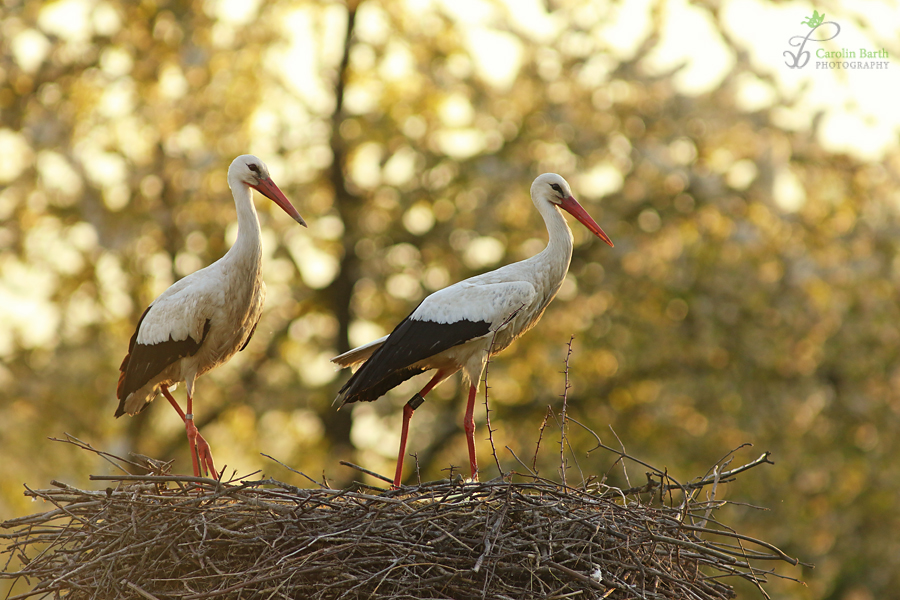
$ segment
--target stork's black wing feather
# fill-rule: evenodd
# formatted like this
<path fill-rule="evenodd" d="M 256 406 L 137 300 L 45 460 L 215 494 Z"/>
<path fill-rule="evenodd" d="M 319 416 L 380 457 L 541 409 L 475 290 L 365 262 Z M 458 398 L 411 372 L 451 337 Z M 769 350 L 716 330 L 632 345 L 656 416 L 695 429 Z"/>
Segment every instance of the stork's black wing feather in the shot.
<path fill-rule="evenodd" d="M 191 356 L 198 351 L 209 332 L 211 321 L 206 319 L 201 339 L 198 341 L 189 336 L 184 340 L 174 341 L 171 336 L 167 341 L 150 345 L 141 344 L 137 342 L 138 333 L 142 323 L 149 310 L 149 306 L 142 315 L 129 344 L 129 350 L 120 367 L 120 376 L 117 387 L 117 397 L 120 401 L 114 416 L 118 417 L 125 413 L 124 406 L 127 397 L 142 387 L 167 367 L 176 361 L 187 356 Z"/>
<path fill-rule="evenodd" d="M 410 367 L 418 362 L 473 339 L 484 336 L 490 332 L 490 322 L 461 320 L 451 323 L 440 323 L 407 317 L 395 329 L 385 341 L 346 383 L 340 390 L 338 397 L 344 404 L 360 401 L 374 401 L 389 390 L 424 370 Z"/>

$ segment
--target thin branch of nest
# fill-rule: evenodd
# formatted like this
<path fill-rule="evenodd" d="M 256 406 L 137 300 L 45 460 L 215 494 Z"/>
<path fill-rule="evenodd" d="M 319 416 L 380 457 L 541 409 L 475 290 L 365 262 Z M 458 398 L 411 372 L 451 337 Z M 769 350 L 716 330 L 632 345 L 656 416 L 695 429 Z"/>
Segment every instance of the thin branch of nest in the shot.
<path fill-rule="evenodd" d="M 520 483 L 502 479 L 481 483 L 438 481 L 378 494 L 355 490 L 301 489 L 273 479 L 224 481 L 168 475 L 154 462 L 145 466 L 148 474 L 92 476 L 91 480 L 117 482 L 103 491 L 82 490 L 56 481 L 52 490 L 26 490 L 26 495 L 52 503 L 53 510 L 4 522 L 7 558 L 1 578 L 16 580 L 20 587 L 10 600 L 36 597 L 181 599 L 236 598 L 451 598 L 455 599 L 566 598 L 718 599 L 734 597 L 733 589 L 721 578 L 735 575 L 759 584 L 772 574 L 771 561 L 799 564 L 775 547 L 720 526 L 705 513 L 723 503 L 697 501 L 688 493 L 684 506 L 648 506 L 641 501 L 640 491 L 625 491 L 598 484 L 576 489 L 533 476 Z M 766 461 L 758 459 L 747 465 L 700 479 L 690 488 L 727 480 Z M 100 452 L 70 437 L 69 442 L 93 452 Z M 693 524 L 685 515 L 698 515 L 704 526 Z M 116 459 L 133 468 L 137 462 Z"/>

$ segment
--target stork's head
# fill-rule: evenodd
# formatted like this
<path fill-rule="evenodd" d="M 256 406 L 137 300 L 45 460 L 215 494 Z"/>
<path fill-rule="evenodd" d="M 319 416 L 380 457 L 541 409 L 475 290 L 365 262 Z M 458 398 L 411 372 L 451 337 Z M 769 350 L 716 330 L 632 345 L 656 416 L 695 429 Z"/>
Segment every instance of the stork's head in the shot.
<path fill-rule="evenodd" d="M 273 201 L 295 220 L 303 226 L 308 226 L 291 203 L 272 180 L 267 167 L 263 161 L 253 155 L 241 155 L 231 163 L 228 173 L 228 186 L 233 189 L 236 184 L 243 184 L 258 191 Z"/>
<path fill-rule="evenodd" d="M 576 200 L 573 196 L 569 185 L 563 177 L 554 173 L 545 173 L 535 179 L 531 188 L 531 197 L 536 204 L 542 201 L 547 202 L 568 212 L 593 233 L 612 247 L 613 243 L 601 228 Z"/>
<path fill-rule="evenodd" d="M 228 179 L 230 183 L 236 180 L 255 188 L 262 179 L 270 179 L 268 168 L 262 160 L 255 156 L 250 154 L 238 156 L 231 164 L 228 173 Z"/>

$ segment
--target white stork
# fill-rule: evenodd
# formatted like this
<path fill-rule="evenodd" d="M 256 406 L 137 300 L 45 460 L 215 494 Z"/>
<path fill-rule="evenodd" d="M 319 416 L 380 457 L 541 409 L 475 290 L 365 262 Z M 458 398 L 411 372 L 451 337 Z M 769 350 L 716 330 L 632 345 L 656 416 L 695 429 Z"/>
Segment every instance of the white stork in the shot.
<path fill-rule="evenodd" d="M 435 369 L 436 373 L 420 392 L 414 395 L 404 407 L 400 446 L 393 487 L 399 487 L 410 419 L 414 411 L 424 400 L 424 396 L 439 383 L 461 370 L 469 384 L 468 402 L 464 419 L 472 477 L 478 477 L 474 441 L 474 403 L 481 376 L 489 356 L 498 353 L 535 325 L 560 288 L 568 269 L 573 249 L 573 235 L 559 209 L 567 211 L 597 236 L 612 247 L 611 240 L 573 197 L 567 182 L 558 174 L 548 173 L 536 178 L 531 188 L 532 201 L 545 221 L 549 236 L 548 247 L 533 257 L 463 281 L 431 294 L 387 336 L 331 359 L 341 368 L 363 363 L 340 390 L 336 400 L 344 404 L 362 401 L 373 401 L 404 381 L 427 370 Z"/>
<path fill-rule="evenodd" d="M 260 318 L 266 290 L 261 274 L 262 258 L 261 234 L 257 213 L 252 200 L 251 187 L 272 200 L 297 222 L 306 227 L 305 221 L 273 181 L 265 164 L 255 156 L 243 155 L 236 158 L 229 167 L 227 180 L 235 201 L 238 223 L 237 239 L 227 253 L 218 261 L 179 280 L 159 296 L 144 312 L 130 341 L 128 352 L 121 365 L 117 391 L 119 402 L 115 416 L 133 415 L 146 408 L 161 390 L 183 420 L 188 438 L 195 476 L 200 476 L 200 468 L 218 478 L 209 446 L 194 424 L 192 407 L 194 383 L 197 377 L 224 363 L 247 345 L 254 332 Z M 186 382 L 187 412 L 183 412 L 168 390 L 182 381 Z"/>

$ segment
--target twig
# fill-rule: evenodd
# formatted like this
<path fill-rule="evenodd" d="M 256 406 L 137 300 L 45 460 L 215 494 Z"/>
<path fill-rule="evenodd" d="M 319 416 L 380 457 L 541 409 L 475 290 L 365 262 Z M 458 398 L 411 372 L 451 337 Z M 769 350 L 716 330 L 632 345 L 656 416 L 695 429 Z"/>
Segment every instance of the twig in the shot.
<path fill-rule="evenodd" d="M 528 467 L 516 454 L 509 446 L 504 446 L 513 456 L 515 460 L 527 470 L 532 477 L 536 478 L 538 477 L 537 472 Z"/>
<path fill-rule="evenodd" d="M 570 388 L 569 377 L 569 362 L 572 352 L 572 343 L 574 339 L 574 335 L 572 335 L 567 344 L 567 353 L 565 359 L 564 380 L 564 389 L 561 395 L 562 399 L 562 409 L 560 415 L 560 471 L 562 484 L 567 486 L 567 481 L 566 476 L 567 466 L 565 458 L 566 434 L 567 412 L 567 402 L 568 392 Z"/>
<path fill-rule="evenodd" d="M 734 476 L 762 464 L 769 464 L 774 465 L 775 463 L 768 458 L 772 455 L 769 451 L 766 451 L 755 460 L 729 471 L 726 471 L 720 474 L 720 478 L 726 478 Z M 696 483 L 688 484 L 688 486 L 707 485 L 711 480 L 708 476 Z M 751 444 L 744 444 L 738 448 L 741 448 L 747 446 L 751 446 Z"/>
<path fill-rule="evenodd" d="M 139 481 L 159 483 L 162 482 L 176 482 L 201 483 L 214 487 L 227 482 L 220 482 L 216 480 L 204 477 L 181 475 L 89 475 L 90 481 Z"/>
<path fill-rule="evenodd" d="M 665 472 L 625 452 L 624 445 L 610 425 L 610 429 L 622 447 L 621 451 L 604 444 L 596 433 L 584 424 L 573 418 L 567 418 L 580 426 L 594 437 L 597 442 L 596 446 L 588 451 L 588 455 L 599 447 L 619 455 L 620 459 L 626 459 L 637 463 L 649 469 L 663 480 L 670 480 L 676 483 L 672 488 L 686 489 L 686 487 L 670 476 Z M 631 486 L 626 470 L 625 475 L 627 484 Z M 645 488 L 633 488 L 632 486 L 631 490 L 642 490 Z M 626 494 L 630 490 L 625 490 Z M 623 461 L 623 471 L 624 469 L 624 460 Z"/>
<path fill-rule="evenodd" d="M 327 489 L 327 486 L 322 483 L 318 482 L 309 476 L 302 472 L 294 469 L 291 467 L 269 455 L 264 453 L 259 453 L 263 456 L 277 463 L 283 467 L 294 473 L 302 476 L 314 484 L 322 488 Z M 340 464 L 345 464 L 342 460 Z"/>
<path fill-rule="evenodd" d="M 344 460 L 341 460 L 339 464 L 355 469 L 361 472 L 381 480 L 389 484 L 393 484 L 393 480 L 387 477 L 370 470 Z"/>
<path fill-rule="evenodd" d="M 547 424 L 549 418 L 552 414 L 552 407 L 548 405 L 547 411 L 543 419 L 539 429 L 539 434 L 534 453 L 533 458 L 531 471 L 536 473 L 537 471 L 536 463 L 544 431 Z"/>
<path fill-rule="evenodd" d="M 420 466 L 417 452 L 412 452 L 414 453 L 410 453 L 414 460 L 415 466 L 416 480 L 420 486 L 422 482 L 421 479 Z M 393 485 L 392 481 L 386 478 L 389 482 Z"/>
<path fill-rule="evenodd" d="M 708 507 L 704 516 L 699 523 L 699 527 L 705 528 L 707 523 L 714 508 L 715 499 L 718 485 L 720 480 L 720 472 L 719 467 L 717 464 L 713 470 L 713 480 L 711 490 L 707 492 L 707 497 Z"/>
<path fill-rule="evenodd" d="M 88 443 L 83 441 L 65 432 L 66 439 L 61 439 L 53 437 L 47 438 L 52 441 L 71 444 L 81 449 L 92 452 L 96 454 L 124 473 L 129 473 L 118 463 L 125 463 L 138 468 L 145 468 L 140 464 L 112 454 L 94 448 Z"/>
<path fill-rule="evenodd" d="M 141 596 L 149 600 L 159 600 L 157 597 L 147 592 L 140 587 L 133 583 L 129 581 L 123 579 L 122 583 L 132 589 Z"/>
<path fill-rule="evenodd" d="M 621 448 L 620 456 L 623 458 L 629 457 L 628 456 L 625 450 L 624 444 L 619 437 L 611 425 L 608 426 L 615 437 L 619 443 Z M 631 486 L 629 478 L 625 461 L 623 459 L 622 464 L 623 472 L 627 485 Z M 635 462 L 640 462 L 639 460 Z M 640 464 L 645 464 L 644 462 Z"/>

